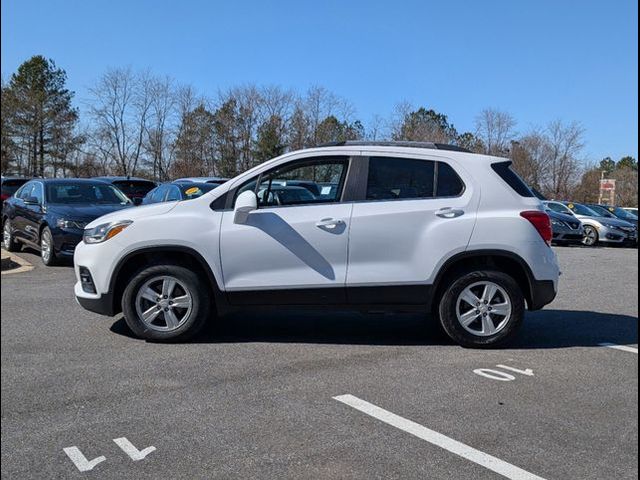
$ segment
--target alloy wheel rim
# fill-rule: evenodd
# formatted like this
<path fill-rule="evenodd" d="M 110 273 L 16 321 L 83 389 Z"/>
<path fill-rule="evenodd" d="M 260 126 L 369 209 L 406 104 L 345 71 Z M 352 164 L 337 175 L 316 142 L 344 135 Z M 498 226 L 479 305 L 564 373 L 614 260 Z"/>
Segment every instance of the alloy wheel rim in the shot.
<path fill-rule="evenodd" d="M 590 246 L 594 244 L 596 240 L 596 235 L 595 230 L 589 227 L 585 229 L 585 233 L 584 242 L 585 244 Z"/>
<path fill-rule="evenodd" d="M 163 275 L 154 277 L 146 281 L 139 289 L 135 301 L 136 313 L 141 321 L 150 329 L 164 332 L 173 331 L 181 327 L 189 318 L 193 309 L 193 296 L 184 283 L 172 276 Z"/>
<path fill-rule="evenodd" d="M 456 304 L 456 314 L 458 322 L 468 332 L 476 336 L 487 337 L 501 332 L 508 324 L 511 318 L 513 309 L 511 299 L 505 290 L 496 283 L 489 281 L 479 281 L 468 286 L 459 294 Z"/>
<path fill-rule="evenodd" d="M 3 239 L 5 247 L 5 248 L 9 248 L 9 247 L 11 243 L 11 229 L 9 221 L 6 221 L 4 225 L 3 234 Z"/>
<path fill-rule="evenodd" d="M 46 262 L 50 261 L 51 255 L 52 242 L 48 233 L 45 232 L 42 236 L 41 243 L 41 253 L 42 259 Z"/>

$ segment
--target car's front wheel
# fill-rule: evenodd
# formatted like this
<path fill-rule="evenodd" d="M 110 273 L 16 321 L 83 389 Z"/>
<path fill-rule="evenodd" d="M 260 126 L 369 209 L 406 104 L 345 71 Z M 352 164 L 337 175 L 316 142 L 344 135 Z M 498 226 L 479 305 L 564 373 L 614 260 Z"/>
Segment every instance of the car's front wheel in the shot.
<path fill-rule="evenodd" d="M 513 337 L 523 322 L 525 307 L 525 300 L 522 292 L 516 281 L 510 276 L 500 271 L 483 270 L 464 274 L 453 281 L 443 294 L 439 304 L 439 315 L 442 326 L 451 339 L 464 347 L 483 348 L 495 346 L 506 342 Z"/>
<path fill-rule="evenodd" d="M 4 222 L 3 227 L 3 245 L 6 250 L 10 252 L 15 252 L 20 250 L 20 245 L 15 239 L 13 233 L 13 229 L 11 221 L 8 217 Z"/>
<path fill-rule="evenodd" d="M 205 281 L 194 272 L 182 266 L 169 264 L 150 266 L 140 271 L 131 279 L 124 292 L 122 300 L 122 307 L 127 325 L 140 338 L 156 341 L 183 341 L 196 334 L 204 325 L 209 316 L 210 308 L 210 295 Z"/>
<path fill-rule="evenodd" d="M 41 258 L 43 262 L 46 266 L 52 266 L 58 264 L 58 259 L 55 250 L 53 236 L 51 230 L 46 226 L 41 233 L 40 242 L 40 246 Z"/>
<path fill-rule="evenodd" d="M 584 227 L 584 233 L 583 244 L 587 246 L 596 246 L 599 240 L 598 230 L 594 227 L 589 225 Z"/>

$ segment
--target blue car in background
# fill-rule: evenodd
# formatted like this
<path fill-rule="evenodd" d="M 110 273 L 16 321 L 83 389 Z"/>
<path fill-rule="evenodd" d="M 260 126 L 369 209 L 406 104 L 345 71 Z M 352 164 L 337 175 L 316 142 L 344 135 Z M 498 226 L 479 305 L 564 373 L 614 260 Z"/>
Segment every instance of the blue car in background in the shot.
<path fill-rule="evenodd" d="M 87 224 L 99 217 L 117 210 L 132 207 L 133 203 L 117 188 L 106 182 L 90 179 L 34 179 L 24 184 L 14 195 L 4 202 L 2 213 L 3 235 L 3 245 L 9 251 L 17 251 L 23 245 L 40 250 L 43 263 L 48 266 L 56 264 L 63 258 L 72 258 L 76 246 L 82 239 L 84 229 Z"/>
<path fill-rule="evenodd" d="M 145 205 L 173 201 L 179 201 L 197 198 L 219 186 L 218 184 L 212 183 L 207 183 L 185 182 L 176 181 L 174 182 L 162 184 L 149 192 L 142 200 L 142 204 Z"/>

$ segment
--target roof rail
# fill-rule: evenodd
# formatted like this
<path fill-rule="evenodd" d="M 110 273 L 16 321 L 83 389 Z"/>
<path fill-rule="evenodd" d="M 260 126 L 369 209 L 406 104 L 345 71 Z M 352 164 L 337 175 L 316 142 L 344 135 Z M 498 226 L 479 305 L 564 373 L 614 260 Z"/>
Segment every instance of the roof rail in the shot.
<path fill-rule="evenodd" d="M 351 140 L 347 141 L 342 141 L 325 143 L 317 146 L 320 147 L 345 146 L 388 146 L 403 147 L 420 148 L 444 150 L 472 153 L 470 150 L 454 145 L 430 142 L 408 141 L 354 141 Z"/>

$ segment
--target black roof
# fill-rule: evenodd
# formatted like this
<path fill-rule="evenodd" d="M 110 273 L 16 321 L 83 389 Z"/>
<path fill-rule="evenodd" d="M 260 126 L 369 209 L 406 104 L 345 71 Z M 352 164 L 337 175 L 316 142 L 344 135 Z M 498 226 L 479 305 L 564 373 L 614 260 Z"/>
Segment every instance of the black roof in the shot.
<path fill-rule="evenodd" d="M 344 146 L 383 146 L 400 147 L 421 148 L 443 150 L 455 151 L 468 153 L 472 153 L 470 150 L 454 145 L 430 142 L 406 141 L 342 141 L 338 142 L 332 142 L 319 145 L 319 147 Z"/>

